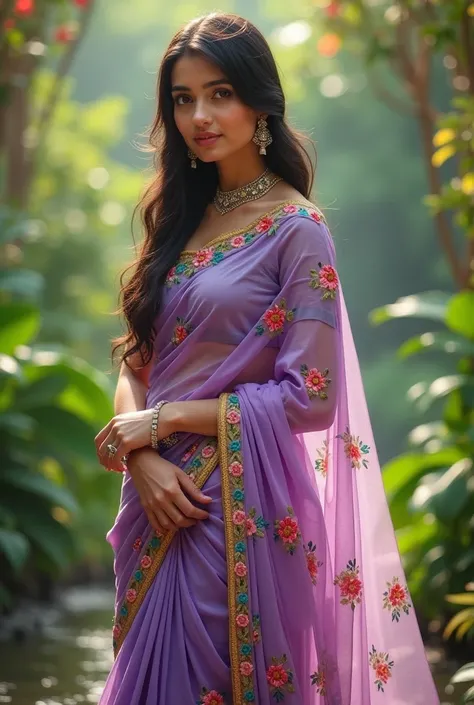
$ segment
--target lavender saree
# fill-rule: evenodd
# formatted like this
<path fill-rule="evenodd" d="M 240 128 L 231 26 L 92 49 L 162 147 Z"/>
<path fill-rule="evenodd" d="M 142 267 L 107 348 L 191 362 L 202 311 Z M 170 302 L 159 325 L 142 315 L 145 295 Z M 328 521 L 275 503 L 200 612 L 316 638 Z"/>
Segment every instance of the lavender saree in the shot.
<path fill-rule="evenodd" d="M 212 499 L 210 518 L 190 528 L 159 536 L 152 532 L 129 475 L 125 473 L 118 517 L 108 536 L 115 553 L 117 600 L 113 632 L 116 657 L 100 705 L 232 705 L 284 703 L 296 705 L 434 705 L 439 702 L 427 664 L 414 611 L 406 585 L 383 488 L 358 363 L 337 273 L 332 239 L 319 211 L 288 201 L 242 230 L 221 236 L 199 252 L 185 251 L 168 275 L 163 309 L 156 323 L 155 359 L 147 399 L 148 408 L 160 399 L 181 400 L 219 398 L 218 438 L 180 434 L 178 443 L 161 454 L 185 470 Z"/>

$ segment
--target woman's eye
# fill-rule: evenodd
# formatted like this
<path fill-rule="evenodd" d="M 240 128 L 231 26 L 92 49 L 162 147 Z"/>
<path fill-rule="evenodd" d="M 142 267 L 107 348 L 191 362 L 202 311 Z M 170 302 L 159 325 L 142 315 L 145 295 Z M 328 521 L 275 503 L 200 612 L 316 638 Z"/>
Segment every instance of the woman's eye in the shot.
<path fill-rule="evenodd" d="M 226 94 L 222 97 L 229 97 L 233 94 L 232 93 L 230 90 L 226 89 L 218 89 L 215 93 L 214 95 L 216 96 L 218 94 Z"/>
<path fill-rule="evenodd" d="M 183 95 L 179 95 L 175 98 L 175 102 L 177 105 L 181 105 L 184 104 L 185 100 L 189 98 L 189 96 Z"/>

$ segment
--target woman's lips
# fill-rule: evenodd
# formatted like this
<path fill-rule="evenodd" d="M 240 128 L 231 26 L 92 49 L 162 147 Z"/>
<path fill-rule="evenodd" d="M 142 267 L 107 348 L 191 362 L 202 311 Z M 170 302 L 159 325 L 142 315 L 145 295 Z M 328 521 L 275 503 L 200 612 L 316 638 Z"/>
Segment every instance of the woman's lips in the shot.
<path fill-rule="evenodd" d="M 216 143 L 216 142 L 220 137 L 222 135 L 214 135 L 216 136 L 202 138 L 196 137 L 195 140 L 199 146 L 210 146 Z"/>

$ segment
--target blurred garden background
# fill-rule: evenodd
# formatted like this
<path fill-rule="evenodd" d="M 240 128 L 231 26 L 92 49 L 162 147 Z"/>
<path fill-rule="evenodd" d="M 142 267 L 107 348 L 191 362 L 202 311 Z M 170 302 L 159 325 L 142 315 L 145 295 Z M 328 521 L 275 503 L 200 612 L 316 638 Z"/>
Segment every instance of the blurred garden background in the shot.
<path fill-rule="evenodd" d="M 110 340 L 121 328 L 115 315 L 121 268 L 133 257 L 132 211 L 149 176 L 149 157 L 137 147 L 155 112 L 155 76 L 162 53 L 179 25 L 215 9 L 236 12 L 255 22 L 269 40 L 278 62 L 288 102 L 288 120 L 315 140 L 319 160 L 313 200 L 325 211 L 338 249 L 338 263 L 360 359 L 386 487 L 411 590 L 443 703 L 474 701 L 474 665 L 467 663 L 449 682 L 457 668 L 473 658 L 474 597 L 474 3 L 464 0 L 223 0 L 218 5 L 204 0 L 0 0 L 0 701 L 18 705 L 96 702 L 111 661 L 112 553 L 104 538 L 117 509 L 121 478 L 105 473 L 96 461 L 93 437 L 113 414 L 112 398 L 116 373 L 110 362 Z"/>

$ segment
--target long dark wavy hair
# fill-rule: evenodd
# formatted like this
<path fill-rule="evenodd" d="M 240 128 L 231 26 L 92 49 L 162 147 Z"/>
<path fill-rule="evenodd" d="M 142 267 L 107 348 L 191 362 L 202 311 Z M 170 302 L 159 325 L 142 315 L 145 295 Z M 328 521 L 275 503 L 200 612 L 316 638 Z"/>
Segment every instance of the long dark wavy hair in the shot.
<path fill-rule="evenodd" d="M 314 170 L 308 153 L 303 146 L 304 135 L 293 130 L 285 121 L 285 99 L 274 58 L 266 40 L 254 25 L 240 16 L 224 13 L 212 13 L 191 21 L 176 33 L 164 55 L 159 71 L 157 89 L 157 112 L 149 133 L 149 144 L 153 153 L 154 177 L 136 208 L 140 213 L 144 237 L 137 259 L 122 274 L 120 311 L 127 325 L 127 333 L 114 341 L 113 353 L 120 349 L 120 360 L 128 363 L 131 356 L 139 355 L 144 366 L 153 357 L 154 323 L 161 306 L 162 293 L 166 277 L 203 217 L 207 206 L 213 200 L 218 182 L 218 171 L 215 163 L 198 162 L 198 169 L 190 169 L 187 146 L 174 121 L 174 106 L 171 90 L 171 74 L 175 62 L 184 55 L 199 55 L 217 65 L 223 72 L 241 101 L 257 111 L 268 115 L 267 122 L 273 138 L 273 143 L 264 157 L 267 167 L 309 199 L 314 177 Z M 125 275 L 131 271 L 131 277 L 125 283 Z"/>

